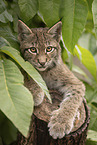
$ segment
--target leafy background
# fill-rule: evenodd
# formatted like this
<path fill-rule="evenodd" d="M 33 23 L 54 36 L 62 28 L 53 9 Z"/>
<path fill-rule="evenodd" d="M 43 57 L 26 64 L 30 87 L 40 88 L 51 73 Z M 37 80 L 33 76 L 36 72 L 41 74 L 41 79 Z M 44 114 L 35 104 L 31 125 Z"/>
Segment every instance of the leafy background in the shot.
<path fill-rule="evenodd" d="M 62 56 L 63 60 L 73 72 L 77 77 L 83 81 L 86 87 L 86 93 L 85 97 L 87 101 L 88 105 L 90 109 L 91 118 L 90 123 L 86 145 L 96 145 L 97 143 L 97 82 L 97 23 L 97 0 L 45 0 L 0 0 L 0 145 L 8 145 L 12 142 L 16 140 L 17 133 L 17 129 L 26 137 L 28 132 L 32 111 L 33 113 L 33 107 L 34 105 L 32 96 L 28 89 L 24 87 L 24 83 L 23 76 L 20 70 L 22 68 L 34 79 L 43 90 L 50 101 L 49 93 L 44 81 L 36 70 L 29 63 L 24 61 L 20 53 L 19 48 L 19 43 L 17 37 L 17 27 L 18 19 L 20 19 L 26 23 L 30 28 L 35 27 L 50 27 L 60 20 L 62 21 L 62 38 L 60 42 L 62 49 Z"/>

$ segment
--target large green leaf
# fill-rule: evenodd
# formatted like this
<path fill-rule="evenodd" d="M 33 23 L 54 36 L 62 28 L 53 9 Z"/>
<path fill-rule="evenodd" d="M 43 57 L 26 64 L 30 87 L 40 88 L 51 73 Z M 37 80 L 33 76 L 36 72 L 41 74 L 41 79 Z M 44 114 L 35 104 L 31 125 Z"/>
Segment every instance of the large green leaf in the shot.
<path fill-rule="evenodd" d="M 18 51 L 15 49 L 11 47 L 9 47 L 5 46 L 1 48 L 1 51 L 5 53 L 15 60 L 30 76 L 37 82 L 35 83 L 39 83 L 38 84 L 43 90 L 47 96 L 50 101 L 51 101 L 51 100 L 48 89 L 47 89 L 46 85 L 41 76 L 32 65 L 28 62 L 24 61 L 24 60 L 20 55 L 19 51 Z"/>
<path fill-rule="evenodd" d="M 21 73 L 18 68 L 12 61 L 6 59 L 4 60 L 0 60 L 0 109 L 13 123 L 19 130 L 24 136 L 28 136 L 27 135 L 29 128 L 31 117 L 33 109 L 33 101 L 31 93 L 28 90 L 28 89 L 23 86 L 23 77 Z"/>
<path fill-rule="evenodd" d="M 97 0 L 94 0 L 93 3 L 92 7 L 93 6 L 92 8 L 93 14 L 94 25 L 96 37 L 97 39 Z"/>
<path fill-rule="evenodd" d="M 13 33 L 11 29 L 8 25 L 9 24 L 5 25 L 0 24 L 0 37 L 2 37 L 6 39 L 11 45 L 11 46 L 15 48 L 19 48 L 19 43 L 18 43 L 16 35 Z M 1 47 L 1 46 L 0 45 L 0 47 Z"/>
<path fill-rule="evenodd" d="M 42 15 L 44 19 L 44 20 L 49 27 L 56 23 L 59 19 L 59 12 L 60 4 L 60 0 L 39 0 L 39 11 Z"/>
<path fill-rule="evenodd" d="M 89 71 L 95 79 L 96 81 L 96 64 L 94 59 L 93 56 L 90 51 L 86 49 L 81 47 L 81 45 L 80 47 L 79 45 L 75 47 L 74 51 L 75 55 L 79 58 L 84 65 Z"/>
<path fill-rule="evenodd" d="M 74 47 L 78 40 L 78 39 L 80 36 L 84 28 L 86 22 L 87 16 L 88 11 L 86 2 L 83 0 L 62 0 L 61 7 L 61 14 L 63 18 L 62 21 L 62 33 L 63 39 L 65 43 L 65 45 L 67 48 L 68 49 L 72 51 L 73 51 Z"/>
<path fill-rule="evenodd" d="M 7 23 L 8 21 L 12 22 L 13 20 L 12 15 L 11 14 L 6 11 L 8 10 L 6 10 L 0 14 L 0 21 L 4 23 Z"/>
<path fill-rule="evenodd" d="M 18 0 L 18 2 L 21 12 L 21 14 L 24 20 L 27 21 L 31 19 L 32 17 L 33 19 L 33 17 L 37 12 L 38 8 L 38 4 L 37 0 Z"/>

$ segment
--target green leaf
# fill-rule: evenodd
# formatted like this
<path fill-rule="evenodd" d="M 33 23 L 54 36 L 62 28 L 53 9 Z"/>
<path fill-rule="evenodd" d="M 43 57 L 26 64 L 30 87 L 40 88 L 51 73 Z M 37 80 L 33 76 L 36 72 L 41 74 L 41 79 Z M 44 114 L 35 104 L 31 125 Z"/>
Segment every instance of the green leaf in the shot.
<path fill-rule="evenodd" d="M 0 21 L 4 23 L 7 23 L 8 21 L 12 22 L 13 20 L 13 19 L 11 14 L 7 12 L 7 10 L 4 11 L 4 12 L 0 14 Z"/>
<path fill-rule="evenodd" d="M 6 45 L 6 46 L 10 46 L 10 45 L 8 41 L 2 37 L 0 37 L 0 47 L 2 47 Z"/>
<path fill-rule="evenodd" d="M 82 47 L 88 49 L 93 55 L 96 54 L 97 49 L 95 36 L 93 34 L 89 33 L 83 33 L 79 40 L 78 39 L 78 44 Z"/>
<path fill-rule="evenodd" d="M 93 86 L 93 83 L 91 87 L 89 84 L 85 83 L 86 88 L 86 92 L 85 96 L 89 107 L 91 119 L 90 120 L 89 129 L 92 130 L 97 131 L 97 126 L 96 128 L 97 124 L 97 106 L 94 105 L 96 104 L 93 104 L 97 102 L 97 86 L 95 90 L 95 86 Z"/>
<path fill-rule="evenodd" d="M 90 122 L 89 127 L 90 131 L 89 129 L 87 139 L 86 145 L 97 145 L 97 126 L 96 128 L 97 124 L 97 108 L 95 105 L 94 107 L 93 101 L 94 103 L 94 98 L 97 98 L 97 86 L 95 90 L 95 87 L 92 83 L 92 86 L 88 85 L 90 84 L 85 83 L 86 89 L 86 95 L 85 95 L 90 111 Z"/>
<path fill-rule="evenodd" d="M 7 3 L 3 0 L 0 0 L 0 22 L 5 23 L 10 22 L 8 21 L 12 22 L 13 20 L 12 16 L 8 10 L 7 7 L 8 7 Z"/>
<path fill-rule="evenodd" d="M 1 132 L 2 130 L 2 136 L 3 142 L 7 145 L 11 144 L 11 143 L 17 139 L 17 130 L 10 121 L 6 119 L 7 120 L 3 122 L 5 123 L 2 124 Z M 1 144 L 0 143 L 0 145 L 1 145 Z"/>
<path fill-rule="evenodd" d="M 92 8 L 92 4 L 93 0 L 86 0 L 88 5 L 88 15 L 86 24 L 85 29 L 87 32 L 92 32 L 92 31 L 94 28 L 93 19 Z"/>
<path fill-rule="evenodd" d="M 91 118 L 89 126 L 89 129 L 96 131 L 97 131 L 97 126 L 96 128 L 97 124 L 97 107 L 96 107 L 92 104 L 87 104 L 89 105 L 90 113 Z"/>
<path fill-rule="evenodd" d="M 17 129 L 16 128 L 8 118 L 0 111 L 0 135 L 2 138 L 3 142 L 7 145 L 11 144 L 12 142 L 16 140 L 17 136 Z"/>
<path fill-rule="evenodd" d="M 92 10 L 92 6 L 93 0 L 87 0 L 89 11 L 92 11 L 91 8 Z"/>
<path fill-rule="evenodd" d="M 94 57 L 96 64 L 97 67 L 97 52 L 96 55 Z"/>
<path fill-rule="evenodd" d="M 36 0 L 18 0 L 18 3 L 20 8 L 21 14 L 24 20 L 27 21 L 34 17 L 34 16 L 37 12 L 38 8 L 38 1 Z"/>
<path fill-rule="evenodd" d="M 60 0 L 39 0 L 39 11 L 43 17 L 45 22 L 46 22 L 46 24 L 50 27 L 58 21 L 59 21 L 60 17 L 59 19 L 59 12 L 60 4 Z"/>
<path fill-rule="evenodd" d="M 0 37 L 2 37 L 6 39 L 10 44 L 11 46 L 18 49 L 19 47 L 19 46 L 16 35 L 12 32 L 11 28 L 7 25 L 2 25 L 1 23 L 0 28 Z"/>
<path fill-rule="evenodd" d="M 31 117 L 33 109 L 33 102 L 31 93 L 29 92 L 27 88 L 23 86 L 23 77 L 21 73 L 18 68 L 12 61 L 6 59 L 4 60 L 0 60 L 0 95 L 0 109 L 13 123 L 19 130 L 24 136 L 27 136 L 29 128 Z"/>
<path fill-rule="evenodd" d="M 79 67 L 78 66 L 73 64 L 72 67 L 72 71 L 73 71 L 85 77 L 86 79 L 87 77 L 87 76 L 85 72 Z"/>
<path fill-rule="evenodd" d="M 86 144 L 84 145 L 97 145 L 97 142 L 89 140 L 88 138 L 86 141 Z"/>
<path fill-rule="evenodd" d="M 75 55 L 79 58 L 84 65 L 89 71 L 95 79 L 96 81 L 96 64 L 94 59 L 93 56 L 90 51 L 86 49 L 81 47 L 82 46 L 77 45 L 74 50 Z M 79 51 L 78 52 L 78 50 L 79 50 Z"/>
<path fill-rule="evenodd" d="M 97 38 L 97 0 L 94 0 L 92 6 L 93 15 L 94 25 L 95 32 L 96 36 L 96 40 Z"/>
<path fill-rule="evenodd" d="M 0 139 L 0 145 L 3 145 L 1 136 Z"/>
<path fill-rule="evenodd" d="M 65 45 L 67 48 L 68 49 L 72 52 L 73 52 L 74 47 L 78 40 L 85 26 L 86 21 L 87 19 L 87 15 L 88 11 L 86 2 L 83 0 L 62 0 L 61 7 L 62 5 L 61 12 L 62 10 L 61 14 L 63 18 L 62 21 L 62 34 Z"/>
<path fill-rule="evenodd" d="M 6 8 L 6 6 L 3 0 L 0 0 L 0 15 Z"/>
<path fill-rule="evenodd" d="M 6 47 L 2 47 L 1 50 L 3 52 L 10 56 L 12 58 L 25 70 L 34 80 L 43 90 L 46 95 L 50 101 L 51 103 L 51 100 L 48 89 L 47 89 L 46 85 L 41 76 L 36 70 L 29 62 L 25 61 L 24 60 L 20 55 L 19 51 L 18 51 L 15 49 L 14 48 L 5 46 Z"/>
<path fill-rule="evenodd" d="M 11 1 L 13 2 L 7 1 L 9 6 L 8 12 L 9 11 L 13 18 L 13 24 L 12 28 L 13 28 L 15 32 L 18 32 L 18 27 L 17 26 L 18 20 L 20 17 L 20 9 L 18 3 L 18 1 L 16 0 Z"/>
<path fill-rule="evenodd" d="M 92 84 L 92 86 L 88 85 L 90 84 L 85 83 L 86 89 L 86 95 L 85 95 L 88 103 L 90 104 L 94 102 L 97 103 L 97 102 L 93 101 L 96 97 L 97 99 L 96 95 L 97 97 L 97 89 L 95 89 L 95 85 Z"/>
<path fill-rule="evenodd" d="M 93 141 L 97 141 L 97 131 L 90 130 L 89 129 L 87 138 Z"/>

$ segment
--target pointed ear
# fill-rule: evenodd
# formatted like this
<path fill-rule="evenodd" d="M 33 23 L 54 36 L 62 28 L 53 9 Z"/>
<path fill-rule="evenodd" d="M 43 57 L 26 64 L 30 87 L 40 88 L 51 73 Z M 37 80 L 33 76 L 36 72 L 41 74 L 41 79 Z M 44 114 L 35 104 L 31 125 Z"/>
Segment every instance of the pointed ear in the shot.
<path fill-rule="evenodd" d="M 48 30 L 48 32 L 52 37 L 56 39 L 56 41 L 58 41 L 59 43 L 61 35 L 62 22 L 60 21 L 57 23 L 52 27 Z"/>
<path fill-rule="evenodd" d="M 27 35 L 32 34 L 32 32 L 30 28 L 20 20 L 18 22 L 18 35 L 19 33 L 18 38 L 21 42 L 22 41 L 26 38 Z"/>

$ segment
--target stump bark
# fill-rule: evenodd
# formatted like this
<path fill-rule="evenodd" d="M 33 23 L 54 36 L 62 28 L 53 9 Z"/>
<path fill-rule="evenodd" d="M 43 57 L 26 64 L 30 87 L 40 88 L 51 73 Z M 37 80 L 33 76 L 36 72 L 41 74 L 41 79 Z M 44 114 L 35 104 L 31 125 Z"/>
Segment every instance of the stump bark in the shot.
<path fill-rule="evenodd" d="M 69 135 L 67 135 L 61 139 L 53 139 L 49 134 L 47 125 L 51 116 L 51 112 L 54 110 L 59 108 L 59 105 L 63 98 L 62 94 L 60 94 L 57 92 L 53 90 L 54 91 L 50 91 L 51 96 L 52 100 L 53 103 L 51 104 L 50 105 L 49 101 L 45 96 L 43 103 L 37 107 L 35 107 L 34 114 L 32 115 L 32 119 L 31 123 L 28 137 L 26 138 L 20 133 L 18 133 L 17 141 L 16 145 L 85 145 L 86 138 L 89 124 L 90 118 L 90 113 L 86 103 L 86 100 L 84 99 L 82 104 L 79 109 L 79 117 L 76 116 L 76 119 L 74 123 L 74 127 Z"/>

